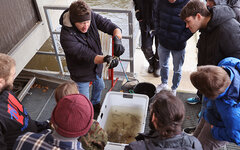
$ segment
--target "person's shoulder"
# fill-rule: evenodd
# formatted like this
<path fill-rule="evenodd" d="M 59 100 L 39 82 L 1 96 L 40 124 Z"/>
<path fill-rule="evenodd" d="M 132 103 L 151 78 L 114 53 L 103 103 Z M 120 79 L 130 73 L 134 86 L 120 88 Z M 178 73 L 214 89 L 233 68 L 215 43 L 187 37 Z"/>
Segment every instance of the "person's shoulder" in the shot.
<path fill-rule="evenodd" d="M 19 138 L 28 137 L 41 137 L 39 136 L 50 134 L 52 131 L 49 129 L 45 129 L 47 130 L 43 130 L 43 131 L 39 133 L 33 132 L 26 132 L 26 133 L 19 136 Z"/>
<path fill-rule="evenodd" d="M 145 141 L 141 140 L 139 141 L 135 141 L 130 143 L 130 144 L 125 146 L 125 150 L 141 150 L 145 148 Z"/>
<path fill-rule="evenodd" d="M 7 98 L 10 92 L 11 91 L 6 90 L 2 90 L 4 91 L 1 91 L 0 96 L 1 99 Z"/>
<path fill-rule="evenodd" d="M 183 132 L 181 133 L 183 134 L 181 134 L 184 140 L 183 142 L 186 144 L 185 147 L 191 147 L 192 149 L 193 150 L 202 150 L 202 146 L 200 142 L 197 138 L 192 135 L 187 134 Z"/>
<path fill-rule="evenodd" d="M 51 130 L 45 130 L 40 133 L 30 132 L 26 132 L 26 133 L 19 136 L 16 141 L 14 145 L 14 148 L 12 149 L 16 149 L 23 150 L 28 148 L 28 149 L 32 147 L 32 149 L 34 145 L 35 147 L 35 144 L 33 143 L 39 142 L 38 145 L 39 143 L 38 147 L 41 147 L 41 144 L 42 146 L 45 140 L 44 136 L 45 138 L 50 132 L 51 134 Z"/>

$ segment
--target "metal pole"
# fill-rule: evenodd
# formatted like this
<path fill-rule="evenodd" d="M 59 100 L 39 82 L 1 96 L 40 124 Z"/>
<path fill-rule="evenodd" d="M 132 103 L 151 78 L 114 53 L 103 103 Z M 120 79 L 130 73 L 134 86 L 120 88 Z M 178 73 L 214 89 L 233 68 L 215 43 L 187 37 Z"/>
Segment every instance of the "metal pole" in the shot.
<path fill-rule="evenodd" d="M 130 51 L 129 49 L 130 55 L 130 72 L 133 73 L 134 73 L 134 68 L 133 53 L 133 20 L 132 11 L 128 12 L 128 19 L 129 31 L 129 35 L 131 38 L 129 40 L 129 47 Z"/>
<path fill-rule="evenodd" d="M 53 46 L 55 51 L 56 59 L 57 59 L 60 70 L 60 73 L 63 74 L 64 74 L 63 66 L 59 55 L 58 53 L 59 51 L 57 45 L 57 44 L 53 35 L 52 23 L 51 23 L 47 8 L 44 7 L 44 11 L 46 16 L 47 21 L 50 34 L 53 42 Z"/>

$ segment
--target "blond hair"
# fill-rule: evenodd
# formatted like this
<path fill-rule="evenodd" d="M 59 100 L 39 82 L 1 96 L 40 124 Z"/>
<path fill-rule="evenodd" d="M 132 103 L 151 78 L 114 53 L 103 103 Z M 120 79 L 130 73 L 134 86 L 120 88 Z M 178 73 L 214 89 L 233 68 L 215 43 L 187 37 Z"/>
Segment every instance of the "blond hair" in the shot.
<path fill-rule="evenodd" d="M 8 55 L 6 54 L 0 53 L 0 78 L 3 78 L 4 80 L 8 80 L 8 77 L 9 79 L 11 69 L 16 66 L 16 64 L 15 60 Z"/>
<path fill-rule="evenodd" d="M 72 94 L 79 94 L 78 88 L 76 83 L 74 82 L 67 82 L 65 83 L 64 83 L 58 86 L 55 90 L 55 98 L 56 102 L 60 102 L 58 101 L 63 98 L 65 96 Z"/>

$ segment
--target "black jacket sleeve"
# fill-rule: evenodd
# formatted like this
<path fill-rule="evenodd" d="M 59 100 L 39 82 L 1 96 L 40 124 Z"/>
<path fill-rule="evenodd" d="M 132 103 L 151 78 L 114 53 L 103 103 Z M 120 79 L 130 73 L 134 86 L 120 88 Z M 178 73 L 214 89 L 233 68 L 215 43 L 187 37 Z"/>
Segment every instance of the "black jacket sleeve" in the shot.
<path fill-rule="evenodd" d="M 93 12 L 92 15 L 94 15 L 95 20 L 97 27 L 97 29 L 101 30 L 101 31 L 110 35 L 113 35 L 113 31 L 117 28 L 121 29 L 116 25 L 117 24 L 112 23 L 110 19 L 105 18 L 98 14 Z"/>
<path fill-rule="evenodd" d="M 4 140 L 4 137 L 1 125 L 0 127 L 0 149 L 2 150 L 6 150 L 7 149 L 7 145 Z"/>
<path fill-rule="evenodd" d="M 220 29 L 220 33 L 219 35 L 221 38 L 220 42 L 219 40 L 220 48 L 221 52 L 223 53 L 225 57 L 235 57 L 240 59 L 240 43 L 239 45 L 240 38 L 240 24 L 233 23 L 225 26 L 224 25 L 221 31 Z M 236 21 L 235 19 L 234 21 Z"/>

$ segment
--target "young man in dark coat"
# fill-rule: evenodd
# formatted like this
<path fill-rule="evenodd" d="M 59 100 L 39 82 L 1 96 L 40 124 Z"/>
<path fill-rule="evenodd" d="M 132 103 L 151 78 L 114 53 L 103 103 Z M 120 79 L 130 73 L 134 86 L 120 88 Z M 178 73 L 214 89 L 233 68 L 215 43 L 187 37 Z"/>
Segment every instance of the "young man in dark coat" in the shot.
<path fill-rule="evenodd" d="M 181 10 L 181 17 L 186 23 L 186 27 L 190 29 L 192 33 L 194 33 L 199 30 L 201 34 L 200 35 L 197 45 L 198 51 L 198 66 L 205 65 L 218 65 L 219 61 L 227 57 L 233 57 L 240 58 L 240 47 L 239 43 L 240 39 L 240 26 L 239 22 L 235 19 L 235 15 L 232 9 L 226 5 L 217 5 L 208 10 L 204 3 L 196 0 L 192 0 Z"/>
<path fill-rule="evenodd" d="M 47 122 L 43 123 L 37 122 L 31 119 L 27 112 L 19 100 L 16 98 L 11 90 L 13 89 L 13 84 L 15 76 L 15 60 L 13 59 L 9 56 L 5 54 L 0 53 L 0 149 L 3 150 L 7 150 L 5 149 L 11 150 L 18 136 L 25 133 L 29 131 L 34 132 L 38 132 L 51 126 L 47 126 Z"/>
<path fill-rule="evenodd" d="M 65 53 L 67 65 L 72 80 L 78 84 L 79 92 L 89 98 L 89 84 L 92 80 L 92 92 L 91 101 L 94 106 L 95 110 L 99 110 L 100 108 L 101 93 L 105 86 L 103 81 L 102 74 L 103 63 L 105 62 L 110 63 L 110 68 L 116 67 L 118 63 L 118 59 L 111 59 L 111 56 L 103 56 L 98 30 L 102 31 L 111 35 L 113 35 L 114 45 L 114 55 L 118 57 L 123 54 L 124 50 L 121 41 L 122 36 L 121 31 L 118 26 L 114 24 L 108 19 L 104 18 L 100 15 L 93 12 L 83 0 L 79 0 L 72 3 L 68 9 L 64 11 L 60 19 L 60 23 L 62 26 L 60 37 L 60 41 L 62 46 Z"/>
<path fill-rule="evenodd" d="M 186 42 L 193 34 L 185 27 L 185 23 L 179 16 L 181 10 L 189 0 L 155 0 L 154 9 L 154 20 L 156 35 L 158 39 L 158 51 L 160 63 L 160 67 L 161 83 L 157 88 L 157 92 L 168 88 L 169 66 L 169 59 L 171 53 L 173 60 L 173 69 L 174 73 L 173 76 L 171 89 L 173 94 L 176 95 L 176 91 L 179 85 L 181 78 L 182 66 L 184 62 Z"/>
<path fill-rule="evenodd" d="M 201 34 L 200 35 L 197 45 L 198 51 L 198 66 L 205 65 L 216 65 L 224 58 L 229 57 L 233 57 L 240 58 L 240 43 L 239 45 L 240 37 L 240 25 L 234 17 L 236 16 L 233 11 L 230 7 L 223 5 L 215 5 L 212 9 L 208 10 L 203 2 L 196 0 L 192 0 L 182 9 L 181 13 L 181 17 L 186 23 L 186 27 L 190 29 L 192 33 L 194 33 L 199 30 Z"/>
<path fill-rule="evenodd" d="M 154 33 L 153 18 L 153 0 L 133 0 L 135 7 L 135 12 L 136 18 L 139 22 L 139 24 L 141 32 L 141 48 L 143 52 L 145 57 L 149 63 L 148 72 L 153 74 L 155 77 L 159 77 L 160 76 L 160 72 L 159 59 L 157 48 L 158 44 L 156 37 L 155 40 L 155 48 L 156 46 L 155 55 L 152 48 L 153 42 L 153 38 L 155 37 Z"/>

